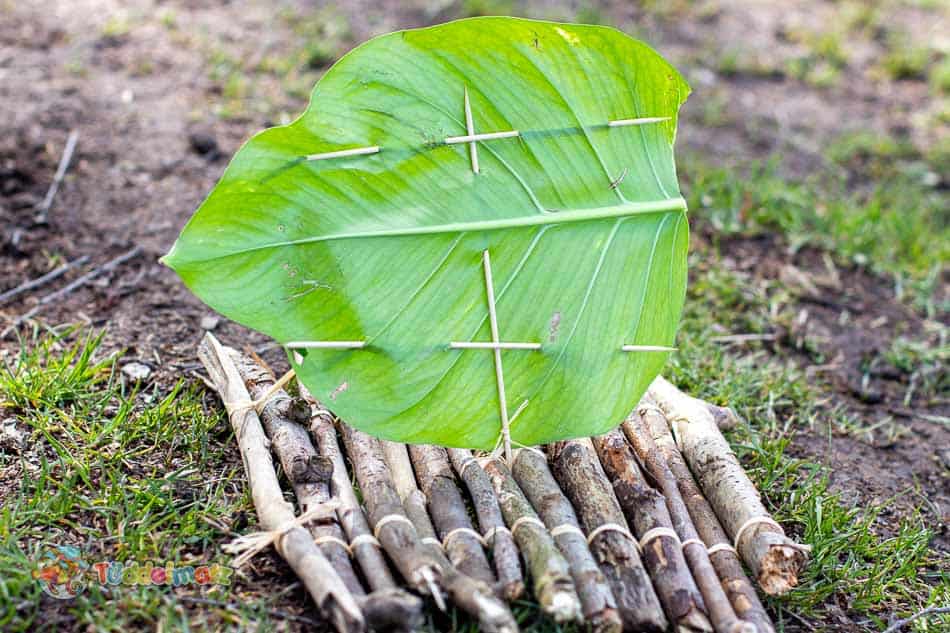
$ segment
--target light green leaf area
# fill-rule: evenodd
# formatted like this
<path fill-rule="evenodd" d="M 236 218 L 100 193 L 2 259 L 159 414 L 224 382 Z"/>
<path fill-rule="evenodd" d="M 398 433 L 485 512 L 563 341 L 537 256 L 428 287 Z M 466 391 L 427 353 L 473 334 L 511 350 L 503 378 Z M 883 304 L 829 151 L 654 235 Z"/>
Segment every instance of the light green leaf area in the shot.
<path fill-rule="evenodd" d="M 509 415 L 529 401 L 511 425 L 513 441 L 527 445 L 605 432 L 623 419 L 664 364 L 668 351 L 621 351 L 621 345 L 672 346 L 685 294 L 688 229 L 684 202 L 679 193 L 672 150 L 678 110 L 690 90 L 680 75 L 651 48 L 613 29 L 502 18 L 479 18 L 381 36 L 348 53 L 316 84 L 308 110 L 293 124 L 260 132 L 241 149 L 164 260 L 202 300 L 222 314 L 285 343 L 296 341 L 366 341 L 365 349 L 309 349 L 288 355 L 302 382 L 344 420 L 371 434 L 391 440 L 490 449 L 498 442 L 501 423 L 493 350 L 449 348 L 450 341 L 491 341 L 482 252 L 490 251 L 501 341 L 539 343 L 542 349 L 501 351 Z M 474 174 L 468 143 L 446 144 L 446 137 L 465 135 L 464 92 L 468 90 L 475 133 L 517 130 L 520 136 L 477 142 L 480 173 Z M 377 154 L 308 161 L 308 155 L 378 145 Z M 624 127 L 607 126 L 609 120 L 668 116 L 668 120 Z"/>

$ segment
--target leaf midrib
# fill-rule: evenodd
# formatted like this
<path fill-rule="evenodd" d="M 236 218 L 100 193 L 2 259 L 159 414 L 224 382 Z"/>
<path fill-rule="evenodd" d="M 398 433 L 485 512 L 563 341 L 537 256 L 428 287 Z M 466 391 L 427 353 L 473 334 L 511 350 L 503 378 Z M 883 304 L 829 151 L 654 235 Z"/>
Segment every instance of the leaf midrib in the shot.
<path fill-rule="evenodd" d="M 187 261 L 191 263 L 204 262 L 274 248 L 290 247 L 327 241 L 381 237 L 391 237 L 500 230 L 534 226 L 553 225 L 657 213 L 686 211 L 687 205 L 683 197 L 676 197 L 666 200 L 648 201 L 570 211 L 549 211 L 543 214 L 534 214 L 520 217 L 396 228 L 334 233 L 287 241 L 266 243 L 239 249 L 205 258 Z M 174 251 L 162 259 L 175 260 Z M 186 262 L 176 262 L 180 265 Z"/>

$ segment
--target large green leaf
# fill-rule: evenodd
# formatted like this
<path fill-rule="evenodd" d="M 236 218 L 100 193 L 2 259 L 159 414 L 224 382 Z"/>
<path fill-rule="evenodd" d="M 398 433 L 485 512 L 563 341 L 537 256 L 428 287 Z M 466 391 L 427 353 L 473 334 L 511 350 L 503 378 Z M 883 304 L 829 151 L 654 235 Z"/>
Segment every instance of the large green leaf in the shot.
<path fill-rule="evenodd" d="M 621 344 L 671 346 L 684 297 L 688 232 L 684 202 L 679 194 L 672 151 L 678 109 L 689 89 L 678 73 L 649 47 L 611 28 L 500 18 L 479 18 L 381 36 L 348 53 L 316 84 L 307 112 L 292 124 L 258 133 L 241 149 L 164 260 L 202 300 L 223 314 L 280 341 L 367 341 L 364 350 L 309 349 L 290 361 L 310 390 L 355 427 L 387 439 L 479 448 L 495 447 L 501 425 L 492 350 L 450 350 L 449 341 L 491 340 L 481 253 L 490 251 L 501 341 L 542 343 L 541 351 L 505 350 L 502 354 L 509 411 L 530 400 L 512 425 L 512 439 L 528 445 L 607 431 L 624 417 L 662 367 L 668 352 L 621 350 Z M 480 174 L 473 173 L 468 144 L 445 144 L 445 137 L 466 135 L 463 92 L 468 89 L 476 132 L 519 130 L 520 137 L 478 142 Z M 379 154 L 307 161 L 308 155 L 364 146 L 380 146 Z M 608 120 L 668 116 L 663 122 L 610 128 Z"/>

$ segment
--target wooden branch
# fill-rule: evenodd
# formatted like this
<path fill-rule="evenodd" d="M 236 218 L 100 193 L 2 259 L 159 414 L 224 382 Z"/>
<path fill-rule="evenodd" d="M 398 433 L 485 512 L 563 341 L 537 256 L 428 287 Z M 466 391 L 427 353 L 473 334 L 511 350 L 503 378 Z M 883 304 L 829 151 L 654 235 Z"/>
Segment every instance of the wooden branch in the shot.
<path fill-rule="evenodd" d="M 520 598 L 524 590 L 524 583 L 518 550 L 512 535 L 506 530 L 503 515 L 490 480 L 483 470 L 477 463 L 469 450 L 449 448 L 447 452 L 455 470 L 468 489 L 476 514 L 482 535 L 487 536 L 486 543 L 491 549 L 494 566 L 501 589 L 502 596 L 510 602 Z"/>
<path fill-rule="evenodd" d="M 376 536 L 402 576 L 417 592 L 430 595 L 438 591 L 435 582 L 441 571 L 437 563 L 420 543 L 420 538 L 415 528 L 408 518 L 395 488 L 383 455 L 379 440 L 340 422 L 340 431 L 363 497 L 365 507 Z"/>
<path fill-rule="evenodd" d="M 665 417 L 658 415 L 651 415 L 641 407 L 641 415 L 675 479 L 681 497 L 699 536 L 708 548 L 715 548 L 709 556 L 736 615 L 755 626 L 759 633 L 775 633 L 775 628 L 746 574 L 741 562 L 713 510 L 696 483 L 674 441 Z"/>
<path fill-rule="evenodd" d="M 668 623 L 649 577 L 643 566 L 635 541 L 617 529 L 603 529 L 591 540 L 590 549 L 611 587 L 625 630 L 658 633 L 667 629 Z M 577 510 L 585 531 L 589 535 L 600 527 L 613 525 L 629 531 L 622 511 L 589 439 L 585 438 L 557 443 L 549 447 L 552 469 L 558 482 Z"/>
<path fill-rule="evenodd" d="M 365 623 L 359 608 L 338 574 L 317 547 L 308 531 L 296 524 L 292 505 L 285 501 L 269 454 L 268 443 L 257 414 L 252 407 L 247 407 L 250 397 L 230 354 L 209 332 L 199 345 L 198 356 L 226 406 L 240 450 L 257 515 L 264 530 L 278 533 L 274 542 L 276 549 L 301 580 L 314 600 L 319 610 L 340 632 L 365 631 Z"/>
<path fill-rule="evenodd" d="M 632 413 L 625 421 L 621 427 L 644 468 L 663 494 L 676 532 L 683 544 L 682 551 L 702 595 L 716 633 L 756 633 L 756 626 L 748 622 L 738 619 L 707 552 L 706 545 L 701 539 L 692 521 L 673 474 L 647 426 L 644 417 L 652 418 L 665 426 L 665 418 L 654 409 L 646 407 Z"/>
<path fill-rule="evenodd" d="M 679 447 L 710 504 L 738 550 L 767 594 L 778 595 L 786 592 L 798 584 L 798 576 L 807 561 L 808 548 L 789 539 L 763 506 L 757 491 L 717 426 L 709 410 L 681 392 L 674 386 L 660 377 L 651 384 L 648 393 L 665 414 L 677 438 Z"/>
<path fill-rule="evenodd" d="M 559 623 L 581 620 L 581 605 L 570 572 L 569 566 L 542 522 L 504 464 L 499 459 L 490 459 L 483 466 L 493 485 L 504 517 L 526 561 L 534 592 L 543 612 Z"/>
<path fill-rule="evenodd" d="M 622 626 L 615 599 L 606 578 L 589 550 L 585 534 L 582 530 L 570 502 L 562 492 L 550 471 L 545 456 L 536 450 L 520 449 L 515 454 L 512 469 L 512 475 L 547 527 L 563 555 L 567 559 L 582 608 L 584 619 L 595 633 L 620 633 Z"/>
<path fill-rule="evenodd" d="M 77 278 L 65 286 L 50 293 L 39 299 L 35 306 L 25 313 L 15 318 L 11 324 L 0 333 L 0 338 L 4 337 L 10 332 L 24 322 L 38 314 L 44 307 L 61 299 L 78 288 L 88 283 L 101 274 L 110 272 L 127 261 L 137 256 L 142 252 L 141 247 L 136 246 L 131 249 L 100 266 L 96 267 Z"/>
<path fill-rule="evenodd" d="M 384 630 L 393 629 L 415 630 L 423 625 L 424 617 L 422 600 L 398 587 L 378 543 L 375 539 L 352 487 L 333 424 L 331 412 L 315 401 L 301 383 L 300 392 L 311 404 L 310 432 L 317 441 L 322 456 L 332 462 L 331 492 L 341 505 L 337 508 L 337 516 L 350 544 L 350 550 L 363 573 L 363 577 L 372 590 L 362 605 L 367 621 Z M 384 621 L 387 616 L 392 616 L 393 622 Z"/>
<path fill-rule="evenodd" d="M 490 633 L 517 633 L 518 626 L 507 605 L 496 596 L 491 585 L 463 574 L 453 566 L 444 554 L 426 509 L 426 498 L 417 486 L 415 477 L 406 446 L 400 443 L 382 441 L 383 451 L 396 487 L 408 515 L 415 526 L 422 542 L 429 550 L 431 556 L 438 561 L 442 571 L 441 584 L 454 604 L 477 619 L 481 630 Z"/>
<path fill-rule="evenodd" d="M 682 553 L 679 539 L 671 535 L 661 534 L 644 543 L 647 533 L 659 529 L 672 530 L 673 525 L 662 495 L 647 484 L 637 464 L 632 450 L 618 429 L 605 435 L 591 438 L 606 473 L 613 482 L 614 489 L 621 507 L 640 540 L 643 558 L 668 617 L 679 633 L 695 633 L 712 631 L 703 601 Z"/>
<path fill-rule="evenodd" d="M 481 541 L 470 520 L 467 506 L 459 488 L 445 449 L 441 447 L 429 445 L 410 445 L 409 453 L 419 485 L 428 502 L 429 513 L 443 543 L 445 552 L 452 564 L 463 573 L 494 587 L 496 580 L 482 546 Z"/>
<path fill-rule="evenodd" d="M 53 203 L 54 199 L 63 180 L 72 158 L 76 146 L 78 142 L 79 134 L 77 130 L 71 130 L 68 136 L 65 147 L 52 182 L 42 202 L 36 207 L 38 212 L 34 221 L 38 224 L 46 224 L 48 221 L 48 215 Z"/>
<path fill-rule="evenodd" d="M 46 284 L 58 278 L 73 268 L 84 265 L 89 259 L 89 255 L 84 255 L 34 279 L 24 282 L 17 286 L 4 292 L 0 293 L 0 305 L 3 305 L 23 293 Z"/>
<path fill-rule="evenodd" d="M 302 513 L 332 500 L 331 487 L 334 465 L 332 460 L 317 453 L 306 430 L 300 423 L 310 422 L 310 406 L 302 399 L 293 399 L 281 388 L 272 394 L 263 406 L 260 416 L 272 448 L 293 488 Z M 410 630 L 423 624 L 422 602 L 419 598 L 395 587 L 377 590 L 367 594 L 359 580 L 350 558 L 350 549 L 335 514 L 332 509 L 323 521 L 311 524 L 310 531 L 321 551 L 337 572 L 361 609 L 368 626 L 374 631 L 395 630 Z M 252 398 L 256 400 L 269 393 L 276 380 L 268 368 L 244 355 L 236 355 L 235 362 Z"/>

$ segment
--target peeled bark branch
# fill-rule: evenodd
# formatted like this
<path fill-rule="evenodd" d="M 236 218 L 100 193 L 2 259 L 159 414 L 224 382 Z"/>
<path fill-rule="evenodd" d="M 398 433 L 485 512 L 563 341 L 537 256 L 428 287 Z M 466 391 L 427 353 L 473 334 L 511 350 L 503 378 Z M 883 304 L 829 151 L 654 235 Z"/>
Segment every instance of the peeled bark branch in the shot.
<path fill-rule="evenodd" d="M 541 517 L 568 563 L 581 604 L 583 616 L 595 633 L 620 633 L 622 625 L 617 609 L 616 601 L 604 575 L 589 550 L 585 535 L 567 497 L 563 494 L 548 467 L 546 458 L 537 451 L 521 449 L 515 455 L 512 470 L 513 477 Z"/>
<path fill-rule="evenodd" d="M 408 449 L 418 482 L 428 502 L 429 513 L 444 545 L 445 552 L 451 562 L 464 574 L 493 586 L 497 583 L 482 546 L 481 540 L 475 531 L 468 514 L 468 509 L 459 488 L 445 449 L 441 447 L 429 445 L 410 445 Z"/>
<path fill-rule="evenodd" d="M 332 496 L 341 504 L 337 509 L 337 515 L 350 544 L 350 550 L 363 573 L 363 577 L 372 591 L 361 604 L 366 620 L 379 628 L 414 630 L 423 625 L 423 601 L 416 596 L 398 588 L 380 548 L 373 542 L 371 530 L 351 484 L 333 425 L 330 421 L 334 417 L 326 409 L 314 401 L 301 384 L 301 394 L 311 402 L 312 415 L 310 429 L 319 446 L 321 456 L 330 460 L 333 465 L 331 484 Z"/>
<path fill-rule="evenodd" d="M 590 544 L 590 549 L 612 589 L 625 630 L 659 633 L 667 629 L 668 623 L 649 577 L 643 566 L 635 541 L 616 529 L 604 529 L 597 534 Z M 589 439 L 585 438 L 557 443 L 551 446 L 549 452 L 555 477 L 579 514 L 585 532 L 589 535 L 599 527 L 612 525 L 629 530 L 622 511 Z"/>
<path fill-rule="evenodd" d="M 445 556 L 426 510 L 425 497 L 418 488 L 406 446 L 402 444 L 383 441 L 382 446 L 396 489 L 402 500 L 407 514 L 414 524 L 422 542 L 441 569 L 441 584 L 454 604 L 477 619 L 481 630 L 487 633 L 518 633 L 518 626 L 507 605 L 495 596 L 492 587 L 488 584 L 470 577 L 457 570 Z"/>
<path fill-rule="evenodd" d="M 741 562 L 713 510 L 696 483 L 682 455 L 676 446 L 665 417 L 657 414 L 652 415 L 641 408 L 641 414 L 676 481 L 679 492 L 700 537 L 708 548 L 714 548 L 709 556 L 737 616 L 755 625 L 759 633 L 775 633 L 774 626 L 759 599 L 755 589 L 746 575 Z"/>
<path fill-rule="evenodd" d="M 678 537 L 662 534 L 644 542 L 648 532 L 658 529 L 672 530 L 673 525 L 662 495 L 648 485 L 639 469 L 633 452 L 620 431 L 616 430 L 592 439 L 605 471 L 613 484 L 619 503 L 641 542 L 643 558 L 668 617 L 679 633 L 693 633 L 713 631 L 702 598 L 683 556 Z"/>
<path fill-rule="evenodd" d="M 542 522 L 504 464 L 495 458 L 484 463 L 484 469 L 491 479 L 505 519 L 521 551 L 524 555 L 532 582 L 534 594 L 543 612 L 559 623 L 581 620 L 581 605 L 570 572 L 569 566 Z"/>
<path fill-rule="evenodd" d="M 293 399 L 282 389 L 274 393 L 263 406 L 261 418 L 272 448 L 293 488 L 302 512 L 332 500 L 331 485 L 334 468 L 333 460 L 318 454 L 301 422 L 310 422 L 310 406 L 303 399 Z M 368 626 L 374 631 L 393 630 L 409 630 L 422 623 L 422 600 L 396 587 L 377 590 L 367 595 L 352 564 L 346 538 L 336 518 L 336 514 L 331 512 L 326 521 L 311 524 L 310 531 L 321 551 L 340 576 L 362 610 Z M 246 356 L 240 355 L 235 358 L 239 370 L 251 395 L 255 400 L 267 394 L 276 381 L 269 370 Z"/>
<path fill-rule="evenodd" d="M 643 466 L 665 498 L 674 527 L 683 545 L 682 550 L 694 578 L 701 592 L 715 630 L 719 633 L 755 633 L 757 627 L 738 619 L 708 555 L 705 544 L 700 538 L 678 489 L 676 479 L 655 442 L 642 416 L 658 418 L 660 423 L 665 425 L 665 419 L 655 411 L 648 408 L 631 414 L 622 425 L 623 430 Z"/>
<path fill-rule="evenodd" d="M 494 566 L 498 579 L 503 597 L 510 602 L 519 599 L 525 590 L 518 550 L 512 535 L 505 530 L 504 518 L 490 479 L 475 461 L 470 450 L 450 448 L 446 451 L 458 475 L 465 483 L 471 497 L 482 535 L 489 535 L 485 542 L 492 550 Z"/>
<path fill-rule="evenodd" d="M 340 423 L 341 433 L 361 491 L 368 516 L 376 536 L 402 576 L 417 592 L 429 595 L 438 590 L 435 583 L 441 571 L 439 565 L 422 545 L 417 531 L 407 516 L 393 483 L 383 455 L 379 440 Z"/>
<path fill-rule="evenodd" d="M 699 484 L 736 547 L 766 593 L 774 595 L 785 593 L 797 585 L 799 573 L 807 562 L 808 547 L 799 544 L 785 536 L 784 531 L 771 517 L 762 504 L 758 492 L 718 428 L 710 411 L 662 378 L 656 378 L 649 390 L 650 396 L 664 412 L 673 429 L 680 448 Z"/>
<path fill-rule="evenodd" d="M 315 544 L 308 530 L 300 526 L 286 528 L 293 525 L 295 517 L 292 505 L 285 501 L 270 456 L 267 439 L 258 416 L 252 407 L 247 406 L 251 399 L 231 356 L 232 350 L 226 350 L 209 332 L 199 346 L 198 355 L 228 410 L 230 421 L 239 445 L 256 511 L 263 528 L 269 531 L 281 530 L 274 543 L 275 548 L 302 581 L 322 614 L 340 631 L 359 632 L 366 629 L 362 614 L 352 595 L 334 569 Z"/>

